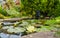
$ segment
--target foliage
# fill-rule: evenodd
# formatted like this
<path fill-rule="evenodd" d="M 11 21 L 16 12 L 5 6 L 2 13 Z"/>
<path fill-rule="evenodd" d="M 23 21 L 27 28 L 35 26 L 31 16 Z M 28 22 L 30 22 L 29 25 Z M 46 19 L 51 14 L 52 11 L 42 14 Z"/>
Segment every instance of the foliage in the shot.
<path fill-rule="evenodd" d="M 9 6 L 9 8 L 10 10 L 7 10 L 7 9 L 2 9 L 1 5 L 0 5 L 0 13 L 3 14 L 5 17 L 7 13 L 7 16 L 10 16 L 11 15 L 12 17 L 20 17 L 20 16 L 31 16 L 32 17 L 33 16 L 34 17 L 35 13 L 37 10 L 40 10 L 41 13 L 41 16 L 44 16 L 45 15 L 45 16 L 52 16 L 52 17 L 60 16 L 60 13 L 59 12 L 60 12 L 60 1 L 59 0 L 20 0 L 20 5 L 17 6 L 17 5 L 15 5 L 15 3 L 13 2 L 13 0 L 8 0 L 6 1 Z M 14 14 L 12 15 L 8 13 L 8 11 L 12 13 L 11 11 L 14 11 L 15 14 L 17 14 L 16 16 Z M 8 6 L 6 6 L 8 8 Z M 13 10 L 11 8 L 13 8 Z M 18 13 L 20 13 L 18 14 Z M 15 12 L 16 12 L 16 13 Z M 46 14 L 46 15 L 45 14 Z M 20 15 L 20 16 L 19 15 Z"/>
<path fill-rule="evenodd" d="M 0 6 L 0 13 L 4 15 L 5 16 L 7 16 L 7 14 L 6 10 L 3 9 L 1 5 Z"/>
<path fill-rule="evenodd" d="M 59 22 L 60 24 L 60 16 L 55 18 L 58 24 Z"/>
<path fill-rule="evenodd" d="M 47 20 L 45 23 L 45 24 L 52 25 L 56 24 L 56 20 Z"/>
<path fill-rule="evenodd" d="M 9 9 L 11 10 L 6 10 L 8 15 L 12 16 L 13 17 L 21 17 L 19 15 L 21 14 L 13 8 Z"/>
<path fill-rule="evenodd" d="M 12 1 L 14 0 L 6 0 L 6 3 L 8 4 L 4 4 L 2 5 L 4 6 L 0 5 L 0 13 L 4 15 L 5 16 L 9 16 L 10 18 L 13 17 L 20 17 L 20 11 L 19 13 L 20 9 L 20 6 L 16 6 L 14 2 Z"/>
<path fill-rule="evenodd" d="M 39 32 L 49 31 L 57 29 L 55 27 L 47 26 L 41 26 L 41 28 L 37 28 L 36 31 Z"/>
<path fill-rule="evenodd" d="M 47 12 L 47 16 L 59 16 L 60 15 L 59 11 L 60 9 L 60 5 L 58 4 L 60 4 L 59 0 L 22 0 L 23 6 L 24 4 L 24 9 L 26 12 L 27 15 L 28 13 L 33 15 L 33 11 L 40 10 L 41 12 L 42 15 L 44 12 L 45 15 Z M 28 11 L 27 12 L 27 10 L 28 10 Z M 43 12 L 43 13 L 42 13 L 42 12 Z"/>
<path fill-rule="evenodd" d="M 60 28 L 60 16 L 58 17 L 57 17 L 54 19 L 49 20 L 45 21 L 45 25 L 56 27 L 56 28 Z"/>

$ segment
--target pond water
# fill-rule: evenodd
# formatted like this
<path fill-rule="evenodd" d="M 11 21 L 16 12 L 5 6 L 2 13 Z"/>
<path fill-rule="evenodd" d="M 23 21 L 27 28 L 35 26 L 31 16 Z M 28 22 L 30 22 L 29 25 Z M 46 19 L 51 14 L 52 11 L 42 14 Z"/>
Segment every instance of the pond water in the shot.
<path fill-rule="evenodd" d="M 15 35 L 6 34 L 4 33 L 0 33 L 0 38 L 21 38 L 21 34 L 17 35 L 13 34 Z"/>

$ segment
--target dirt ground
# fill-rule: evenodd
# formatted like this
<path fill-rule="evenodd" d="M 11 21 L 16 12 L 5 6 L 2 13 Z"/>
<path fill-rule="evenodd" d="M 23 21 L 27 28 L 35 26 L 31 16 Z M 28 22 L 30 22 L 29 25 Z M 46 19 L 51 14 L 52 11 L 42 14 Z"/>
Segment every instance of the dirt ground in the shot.
<path fill-rule="evenodd" d="M 56 38 L 58 37 L 54 36 L 54 32 L 38 32 L 40 33 L 29 34 L 31 35 L 22 36 L 22 38 Z"/>

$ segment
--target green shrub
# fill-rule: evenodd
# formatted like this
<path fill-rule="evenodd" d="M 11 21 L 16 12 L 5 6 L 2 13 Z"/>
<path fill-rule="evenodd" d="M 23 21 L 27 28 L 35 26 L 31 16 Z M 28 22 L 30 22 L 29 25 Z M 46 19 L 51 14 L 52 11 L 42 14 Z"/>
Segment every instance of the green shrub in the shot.
<path fill-rule="evenodd" d="M 0 4 L 0 13 L 6 16 L 7 14 L 6 10 L 2 9 L 2 6 Z"/>
<path fill-rule="evenodd" d="M 34 15 L 33 14 L 33 11 L 39 10 L 43 12 L 44 14 L 47 13 L 47 16 L 59 16 L 60 14 L 60 1 L 58 0 L 22 0 L 22 4 L 24 5 L 24 10 L 25 10 L 27 15 L 30 14 Z"/>

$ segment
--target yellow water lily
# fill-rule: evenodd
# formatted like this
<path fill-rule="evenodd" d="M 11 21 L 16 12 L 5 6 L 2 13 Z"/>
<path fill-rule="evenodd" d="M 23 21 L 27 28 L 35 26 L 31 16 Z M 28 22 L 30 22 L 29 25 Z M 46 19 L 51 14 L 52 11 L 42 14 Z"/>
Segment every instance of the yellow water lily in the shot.
<path fill-rule="evenodd" d="M 33 26 L 28 26 L 27 28 L 27 32 L 30 33 L 34 32 L 35 31 L 35 27 Z"/>

